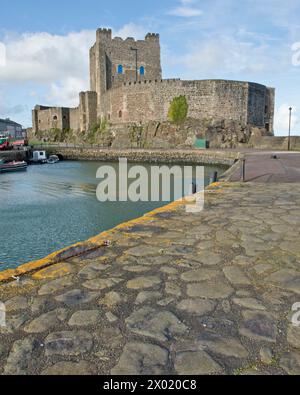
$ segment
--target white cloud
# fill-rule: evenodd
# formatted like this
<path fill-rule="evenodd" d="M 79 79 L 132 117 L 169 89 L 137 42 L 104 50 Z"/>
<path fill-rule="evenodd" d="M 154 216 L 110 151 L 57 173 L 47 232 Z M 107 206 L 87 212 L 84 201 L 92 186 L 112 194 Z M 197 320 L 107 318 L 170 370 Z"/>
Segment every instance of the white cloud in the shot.
<path fill-rule="evenodd" d="M 85 30 L 78 32 L 72 32 L 66 35 L 53 35 L 45 32 L 33 33 L 25 33 L 20 35 L 10 34 L 3 39 L 6 46 L 7 60 L 6 64 L 0 68 L 0 83 L 5 83 L 7 86 L 12 85 L 20 87 L 28 83 L 32 84 L 36 84 L 48 93 L 43 98 L 38 98 L 46 101 L 41 104 L 69 106 L 74 106 L 78 105 L 79 99 L 78 95 L 80 91 L 89 89 L 89 50 L 95 41 L 95 30 Z M 144 38 L 147 28 L 133 23 L 128 23 L 118 30 L 113 30 L 114 36 L 119 36 L 123 38 L 130 36 L 137 38 Z M 32 90 L 27 94 L 32 97 Z M 36 96 L 39 97 L 34 90 Z"/>
<path fill-rule="evenodd" d="M 0 69 L 0 81 L 19 83 L 27 82 L 48 83 L 54 80 L 62 80 L 69 75 L 81 77 L 88 68 L 88 51 L 95 38 L 95 31 L 82 31 L 77 33 L 70 33 L 64 36 L 54 35 L 45 32 L 37 33 L 26 33 L 16 36 L 12 35 L 6 36 L 4 41 L 6 45 L 7 57 L 7 61 L 6 66 Z"/>
<path fill-rule="evenodd" d="M 280 105 L 276 110 L 275 115 L 275 121 L 274 128 L 276 132 L 276 134 L 281 135 L 286 135 L 288 134 L 289 122 L 289 108 L 292 107 L 293 109 L 292 113 L 292 117 L 291 128 L 292 132 L 298 132 L 300 128 L 300 120 L 297 108 L 297 106 L 290 105 L 285 103 L 285 104 Z"/>
<path fill-rule="evenodd" d="M 143 26 L 134 24 L 135 23 L 130 23 L 125 25 L 121 28 L 122 29 L 116 30 L 113 29 L 113 35 L 117 37 L 121 37 L 121 38 L 125 39 L 128 37 L 133 37 L 136 39 L 144 39 L 148 29 Z"/>
<path fill-rule="evenodd" d="M 203 11 L 194 5 L 196 2 L 196 0 L 182 0 L 180 1 L 181 5 L 179 6 L 174 8 L 168 12 L 169 15 L 187 18 L 200 16 L 203 15 Z"/>
<path fill-rule="evenodd" d="M 44 99 L 48 102 L 54 103 L 58 106 L 62 105 L 62 103 L 69 103 L 66 105 L 73 107 L 78 106 L 79 96 L 79 92 L 87 90 L 88 81 L 83 78 L 78 78 L 70 76 L 64 79 L 64 80 L 57 83 L 51 83 L 49 92 Z"/>
<path fill-rule="evenodd" d="M 177 16 L 182 17 L 194 17 L 203 15 L 203 12 L 199 9 L 188 7 L 177 7 L 169 12 L 169 15 Z"/>
<path fill-rule="evenodd" d="M 238 39 L 233 36 L 223 36 L 215 38 L 197 40 L 190 42 L 186 53 L 182 56 L 169 56 L 166 60 L 169 66 L 179 65 L 183 70 L 184 78 L 198 79 L 201 78 L 235 78 L 236 75 L 242 74 L 250 78 L 254 78 L 258 75 L 264 72 L 273 72 L 285 70 L 290 66 L 290 61 L 288 56 L 285 58 L 281 49 L 283 48 L 278 48 L 272 52 L 273 60 L 270 64 L 270 48 L 268 44 L 262 41 L 261 43 L 255 43 Z"/>
<path fill-rule="evenodd" d="M 5 45 L 1 42 L 0 43 L 0 67 L 5 67 L 6 61 L 6 49 Z"/>

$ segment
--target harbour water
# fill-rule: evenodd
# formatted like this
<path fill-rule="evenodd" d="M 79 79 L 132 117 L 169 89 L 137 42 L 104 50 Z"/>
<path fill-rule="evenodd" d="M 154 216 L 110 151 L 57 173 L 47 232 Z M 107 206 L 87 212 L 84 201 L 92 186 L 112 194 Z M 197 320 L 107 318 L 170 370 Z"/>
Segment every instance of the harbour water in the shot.
<path fill-rule="evenodd" d="M 139 217 L 148 212 L 167 203 L 168 202 L 110 202 L 100 203 L 96 197 L 96 188 L 100 181 L 95 178 L 98 167 L 109 163 L 97 162 L 75 162 L 67 161 L 53 165 L 29 166 L 28 171 L 24 173 L 0 174 L 0 235 L 1 239 L 0 258 L 0 271 L 9 268 L 13 268 L 32 260 L 39 259 L 55 251 L 77 242 L 85 240 L 128 220 Z M 216 166 L 205 166 L 205 181 L 208 185 L 210 174 L 215 170 L 220 174 L 227 169 Z M 118 169 L 118 164 L 112 162 L 111 165 Z M 151 165 L 143 164 L 147 169 Z"/>

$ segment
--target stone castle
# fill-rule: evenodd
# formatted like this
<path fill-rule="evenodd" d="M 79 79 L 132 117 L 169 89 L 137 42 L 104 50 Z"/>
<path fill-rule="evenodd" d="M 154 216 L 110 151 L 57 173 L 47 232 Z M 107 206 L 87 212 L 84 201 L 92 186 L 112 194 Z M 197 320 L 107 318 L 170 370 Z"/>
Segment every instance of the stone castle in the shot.
<path fill-rule="evenodd" d="M 162 122 L 167 121 L 170 104 L 174 98 L 182 95 L 186 97 L 189 106 L 188 113 L 188 118 L 195 119 L 212 119 L 216 121 L 232 121 L 265 129 L 266 133 L 273 134 L 273 128 L 275 93 L 275 89 L 257 83 L 221 80 L 203 80 L 189 81 L 177 79 L 162 79 L 162 74 L 160 48 L 160 39 L 158 34 L 148 33 L 144 40 L 113 38 L 111 29 L 98 29 L 96 33 L 96 42 L 90 50 L 90 91 L 79 93 L 79 106 L 75 108 L 36 106 L 33 112 L 33 133 L 58 129 L 62 130 L 67 129 L 80 132 L 86 132 L 100 120 L 105 118 L 111 125 L 136 123 L 140 125 L 152 121 Z"/>

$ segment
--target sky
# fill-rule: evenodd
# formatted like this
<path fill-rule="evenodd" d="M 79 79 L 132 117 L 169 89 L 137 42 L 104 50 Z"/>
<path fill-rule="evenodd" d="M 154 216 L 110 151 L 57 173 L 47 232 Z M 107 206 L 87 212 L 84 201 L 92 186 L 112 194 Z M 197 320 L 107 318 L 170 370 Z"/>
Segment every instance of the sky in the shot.
<path fill-rule="evenodd" d="M 114 35 L 124 38 L 131 36 L 141 40 L 149 32 L 161 33 L 163 78 L 197 79 L 226 79 L 257 82 L 276 88 L 275 134 L 288 135 L 289 106 L 293 108 L 292 131 L 295 136 L 300 134 L 300 0 L 206 0 L 87 0 L 83 1 L 65 0 L 0 0 L 0 118 L 11 118 L 26 127 L 31 127 L 31 110 L 37 104 L 60 106 L 78 106 L 78 92 L 89 89 L 89 49 L 95 41 L 95 30 L 100 27 L 110 27 Z"/>

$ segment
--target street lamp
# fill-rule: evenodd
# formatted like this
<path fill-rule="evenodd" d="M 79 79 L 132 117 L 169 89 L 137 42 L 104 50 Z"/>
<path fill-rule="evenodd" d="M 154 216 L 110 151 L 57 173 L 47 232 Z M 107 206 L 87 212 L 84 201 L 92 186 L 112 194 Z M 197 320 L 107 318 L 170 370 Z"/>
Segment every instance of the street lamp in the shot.
<path fill-rule="evenodd" d="M 136 82 L 138 82 L 138 49 L 136 48 L 131 47 L 130 49 L 133 51 L 135 51 L 136 67 Z"/>
<path fill-rule="evenodd" d="M 289 110 L 289 130 L 288 145 L 288 151 L 292 150 L 291 149 L 291 127 L 292 111 L 292 107 L 290 107 Z"/>

